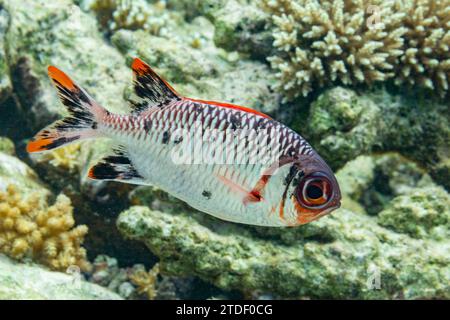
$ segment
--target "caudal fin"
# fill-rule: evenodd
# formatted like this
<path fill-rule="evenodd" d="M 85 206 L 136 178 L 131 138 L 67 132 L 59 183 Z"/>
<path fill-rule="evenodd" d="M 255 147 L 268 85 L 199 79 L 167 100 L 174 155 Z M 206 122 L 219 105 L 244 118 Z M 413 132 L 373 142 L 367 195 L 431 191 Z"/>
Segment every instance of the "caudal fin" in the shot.
<path fill-rule="evenodd" d="M 75 84 L 65 73 L 53 66 L 48 66 L 48 74 L 57 90 L 60 98 L 62 102 L 66 107 L 70 115 L 63 119 L 55 122 L 42 130 L 27 144 L 27 151 L 30 153 L 41 152 L 57 148 L 76 141 L 82 139 L 90 138 L 98 135 L 97 127 L 100 120 L 107 111 L 99 105 L 89 96 L 85 90 Z"/>

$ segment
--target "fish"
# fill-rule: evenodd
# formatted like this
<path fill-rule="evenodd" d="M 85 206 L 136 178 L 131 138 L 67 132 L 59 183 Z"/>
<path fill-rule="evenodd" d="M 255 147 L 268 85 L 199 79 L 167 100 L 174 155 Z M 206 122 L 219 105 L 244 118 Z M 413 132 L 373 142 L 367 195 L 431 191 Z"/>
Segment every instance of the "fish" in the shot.
<path fill-rule="evenodd" d="M 48 66 L 48 74 L 68 112 L 68 116 L 44 128 L 29 141 L 26 148 L 29 153 L 46 152 L 81 140 L 105 137 L 112 139 L 116 145 L 111 152 L 88 170 L 88 178 L 96 180 L 116 181 L 138 185 L 155 186 L 175 196 L 194 208 L 223 220 L 243 224 L 271 227 L 298 226 L 308 223 L 326 215 L 340 207 L 341 195 L 339 185 L 330 167 L 301 135 L 262 112 L 243 106 L 227 103 L 189 98 L 180 94 L 147 64 L 139 58 L 134 58 L 131 67 L 133 75 L 133 93 L 129 99 L 130 112 L 126 114 L 112 113 L 95 101 L 89 94 L 62 71 L 54 66 Z"/>

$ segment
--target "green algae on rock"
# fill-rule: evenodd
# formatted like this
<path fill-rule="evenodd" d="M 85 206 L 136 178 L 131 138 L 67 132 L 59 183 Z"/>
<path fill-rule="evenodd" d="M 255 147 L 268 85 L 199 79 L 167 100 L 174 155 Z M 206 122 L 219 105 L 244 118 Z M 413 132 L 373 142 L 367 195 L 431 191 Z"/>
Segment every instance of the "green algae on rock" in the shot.
<path fill-rule="evenodd" d="M 399 196 L 393 199 L 388 207 L 378 214 L 379 224 L 387 227 L 399 232 L 405 233 L 415 238 L 433 238 L 447 241 L 450 237 L 450 196 L 442 187 L 427 187 L 425 188 L 418 188 L 411 191 L 404 195 Z"/>
<path fill-rule="evenodd" d="M 15 155 L 15 147 L 13 142 L 9 139 L 5 137 L 0 137 L 0 152 L 7 154 L 12 156 Z"/>
<path fill-rule="evenodd" d="M 336 174 L 343 196 L 343 207 L 348 209 L 361 211 L 361 207 L 354 207 L 357 204 L 362 207 L 364 212 L 373 215 L 377 214 L 388 206 L 393 198 L 398 196 L 407 194 L 411 191 L 420 188 L 437 187 L 428 174 L 414 162 L 395 152 L 389 152 L 370 155 L 362 155 L 346 163 Z M 348 204 L 353 205 L 348 208 Z"/>
<path fill-rule="evenodd" d="M 0 190 L 5 191 L 7 186 L 12 184 L 17 185 L 20 189 L 26 193 L 36 191 L 42 192 L 44 195 L 48 195 L 49 191 L 45 188 L 44 184 L 40 180 L 36 173 L 26 164 L 14 156 L 8 153 L 0 152 Z"/>
<path fill-rule="evenodd" d="M 0 299 L 29 300 L 88 300 L 92 299 L 115 300 L 121 299 L 120 296 L 100 286 L 84 281 L 81 275 L 77 269 L 69 269 L 68 273 L 52 272 L 40 266 L 32 264 L 21 264 L 13 261 L 5 256 L 0 254 Z"/>
<path fill-rule="evenodd" d="M 450 117 L 447 106 L 434 101 L 415 100 L 397 95 L 393 95 L 382 90 L 362 94 L 358 94 L 352 90 L 336 87 L 325 92 L 312 103 L 306 132 L 311 143 L 333 168 L 339 168 L 346 162 L 359 155 L 379 151 L 396 151 L 416 161 L 429 170 L 433 177 L 437 176 L 434 172 L 440 168 L 443 172 L 447 168 L 440 165 L 449 158 L 450 124 Z M 443 181 L 443 185 L 449 190 L 449 181 Z"/>
<path fill-rule="evenodd" d="M 125 64 L 125 61 L 113 47 L 108 46 L 98 31 L 95 19 L 89 15 L 84 13 L 70 1 L 64 0 L 52 3 L 45 1 L 18 1 L 2 0 L 0 2 L 11 18 L 5 37 L 5 50 L 14 88 L 21 106 L 32 129 L 36 130 L 41 128 L 57 118 L 65 112 L 58 99 L 46 74 L 48 65 L 56 65 L 72 76 L 78 83 L 84 87 L 96 98 L 99 103 L 116 112 L 124 111 L 126 104 L 122 97 L 123 88 L 130 82 L 131 76 Z"/>
<path fill-rule="evenodd" d="M 9 17 L 6 11 L 0 6 L 0 103 L 2 103 L 10 96 L 12 89 L 10 79 L 8 75 L 9 73 L 5 55 L 4 40 L 5 35 L 9 20 Z"/>
<path fill-rule="evenodd" d="M 321 242 L 314 238 L 299 240 L 288 245 L 275 238 L 269 240 L 254 233 L 251 228 L 221 222 L 200 213 L 193 212 L 176 214 L 153 211 L 146 207 L 136 206 L 122 213 L 116 224 L 125 236 L 143 241 L 160 259 L 161 272 L 174 275 L 195 275 L 224 289 L 236 289 L 246 293 L 254 291 L 269 292 L 284 297 L 341 298 L 449 298 L 450 286 L 448 267 L 450 260 L 448 243 L 414 239 L 378 226 L 375 218 L 341 209 L 326 218 L 321 219 L 316 223 L 327 227 L 320 232 L 331 229 L 336 240 Z M 371 286 L 371 276 L 377 273 L 380 277 L 381 288 L 377 289 Z M 284 233 L 302 233 L 302 227 L 277 231 Z"/>
<path fill-rule="evenodd" d="M 112 35 L 111 42 L 131 61 L 132 57 L 138 56 L 155 68 L 161 75 L 174 86 L 176 90 L 185 96 L 235 103 L 270 113 L 278 109 L 280 97 L 270 89 L 271 85 L 275 80 L 269 68 L 263 63 L 242 58 L 236 53 L 229 53 L 222 49 L 216 47 L 213 41 L 214 27 L 205 17 L 198 17 L 191 21 L 180 26 L 174 37 L 158 37 L 141 30 L 135 31 L 121 30 Z M 186 33 L 190 35 L 197 34 L 201 42 L 200 47 L 193 46 L 191 36 L 182 36 Z"/>

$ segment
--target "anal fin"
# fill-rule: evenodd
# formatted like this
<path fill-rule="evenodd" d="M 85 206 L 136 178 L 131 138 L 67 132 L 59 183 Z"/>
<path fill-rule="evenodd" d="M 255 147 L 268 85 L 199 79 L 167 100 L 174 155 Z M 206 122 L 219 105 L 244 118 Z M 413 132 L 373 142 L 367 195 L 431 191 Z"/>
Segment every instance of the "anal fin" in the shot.
<path fill-rule="evenodd" d="M 143 177 L 139 174 L 133 165 L 131 160 L 125 149 L 122 146 L 113 150 L 113 154 L 105 157 L 101 160 L 95 165 L 89 169 L 88 177 L 95 180 L 108 180 L 125 182 L 133 184 L 146 184 Z"/>

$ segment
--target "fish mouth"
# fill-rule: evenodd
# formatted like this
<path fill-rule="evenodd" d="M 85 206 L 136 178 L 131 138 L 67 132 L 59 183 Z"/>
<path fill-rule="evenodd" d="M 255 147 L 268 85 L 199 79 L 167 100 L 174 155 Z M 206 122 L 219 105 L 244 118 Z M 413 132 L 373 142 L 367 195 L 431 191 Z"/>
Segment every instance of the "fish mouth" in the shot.
<path fill-rule="evenodd" d="M 307 224 L 311 222 L 319 219 L 329 214 L 335 210 L 341 207 L 341 203 L 340 200 L 337 200 L 336 203 L 319 213 L 320 214 L 306 216 L 299 220 L 297 220 L 301 222 L 297 224 L 300 225 L 302 225 Z"/>

